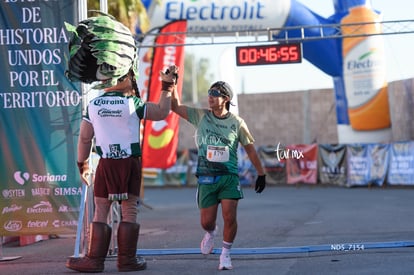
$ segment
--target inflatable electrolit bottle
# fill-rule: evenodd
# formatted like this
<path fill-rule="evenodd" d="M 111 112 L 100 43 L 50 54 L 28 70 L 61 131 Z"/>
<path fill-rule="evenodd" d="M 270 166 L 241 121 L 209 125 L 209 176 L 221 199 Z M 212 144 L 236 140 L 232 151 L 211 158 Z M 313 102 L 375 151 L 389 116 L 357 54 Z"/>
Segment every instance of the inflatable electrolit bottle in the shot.
<path fill-rule="evenodd" d="M 379 22 L 380 15 L 366 6 L 357 6 L 349 9 L 349 14 L 341 20 L 341 29 L 344 36 L 343 41 L 343 70 L 346 96 L 347 98 L 349 118 L 352 129 L 359 131 L 368 131 L 384 129 L 391 127 L 386 76 L 384 44 L 382 35 L 369 35 L 382 33 L 381 27 L 380 23 L 372 24 L 363 24 L 370 22 Z M 348 35 L 365 35 L 367 36 L 349 37 L 345 37 Z M 353 23 L 355 25 L 345 25 Z"/>

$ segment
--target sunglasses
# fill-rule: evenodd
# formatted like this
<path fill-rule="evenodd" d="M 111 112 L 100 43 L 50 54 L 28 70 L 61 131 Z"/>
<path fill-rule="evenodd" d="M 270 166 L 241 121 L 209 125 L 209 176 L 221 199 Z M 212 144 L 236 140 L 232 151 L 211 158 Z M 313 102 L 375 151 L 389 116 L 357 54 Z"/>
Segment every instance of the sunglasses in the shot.
<path fill-rule="evenodd" d="M 224 95 L 218 90 L 214 89 L 210 89 L 209 91 L 208 89 L 208 95 L 214 97 L 222 97 L 226 95 Z"/>

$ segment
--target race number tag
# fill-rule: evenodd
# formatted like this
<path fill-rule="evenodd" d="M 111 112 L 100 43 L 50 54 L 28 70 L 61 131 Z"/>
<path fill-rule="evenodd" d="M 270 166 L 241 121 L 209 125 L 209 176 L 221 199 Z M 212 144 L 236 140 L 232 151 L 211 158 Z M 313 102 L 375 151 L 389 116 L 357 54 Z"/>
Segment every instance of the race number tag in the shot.
<path fill-rule="evenodd" d="M 225 162 L 229 161 L 229 150 L 227 146 L 218 146 L 208 145 L 207 148 L 207 159 L 212 162 Z"/>

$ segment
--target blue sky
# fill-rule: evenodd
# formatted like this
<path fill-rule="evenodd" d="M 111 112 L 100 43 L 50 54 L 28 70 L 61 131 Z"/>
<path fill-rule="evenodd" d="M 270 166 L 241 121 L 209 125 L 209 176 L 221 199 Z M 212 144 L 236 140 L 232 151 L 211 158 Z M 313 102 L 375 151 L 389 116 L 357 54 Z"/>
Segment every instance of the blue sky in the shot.
<path fill-rule="evenodd" d="M 216 80 L 221 79 L 229 82 L 237 93 L 253 93 L 294 91 L 333 87 L 332 78 L 321 71 L 305 60 L 300 64 L 236 67 L 234 57 L 235 45 L 220 46 L 214 45 L 207 52 L 205 47 L 201 48 L 197 47 L 187 47 L 187 51 L 195 54 L 198 59 L 202 57 L 210 59 L 211 71 L 214 75 Z M 414 56 L 412 48 L 414 44 L 414 34 L 403 34 L 399 35 L 384 35 L 386 55 L 387 73 L 387 79 L 389 82 L 401 79 L 414 78 Z M 414 2 L 405 0 L 371 0 L 372 7 L 376 10 L 381 12 L 383 16 L 383 21 L 402 20 L 407 20 L 414 19 L 412 11 L 414 7 Z M 333 0 L 297 0 L 323 17 L 329 17 L 334 13 Z M 234 70 L 229 70 L 228 64 L 234 64 Z"/>

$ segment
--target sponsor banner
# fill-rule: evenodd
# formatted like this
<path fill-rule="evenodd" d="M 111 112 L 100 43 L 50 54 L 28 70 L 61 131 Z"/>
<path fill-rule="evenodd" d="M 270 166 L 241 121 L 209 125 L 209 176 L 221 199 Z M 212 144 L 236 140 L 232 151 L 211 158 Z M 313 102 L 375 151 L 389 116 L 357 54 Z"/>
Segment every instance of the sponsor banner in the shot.
<path fill-rule="evenodd" d="M 150 32 L 142 38 L 142 42 L 140 43 L 141 47 L 138 47 L 139 68 L 138 69 L 139 71 L 137 79 L 137 84 L 139 89 L 140 95 L 143 101 L 148 101 L 148 92 L 149 84 L 151 73 L 151 68 L 153 57 L 153 53 L 154 49 L 152 46 L 154 45 L 155 41 L 156 34 L 159 33 L 159 28 L 148 31 Z M 140 120 L 140 140 L 143 141 L 144 125 L 144 120 Z M 151 48 L 146 46 L 151 45 Z M 145 176 L 145 171 L 143 171 L 143 172 Z"/>
<path fill-rule="evenodd" d="M 279 148 L 277 152 L 279 156 L 282 155 L 286 161 L 287 177 L 287 183 L 289 184 L 302 183 L 317 184 L 317 171 L 318 145 L 316 144 L 307 145 L 301 144 L 297 145 L 289 145 L 284 148 Z"/>
<path fill-rule="evenodd" d="M 387 182 L 391 185 L 414 185 L 414 141 L 408 141 L 406 142 L 400 142 L 394 143 L 390 145 L 390 149 L 389 164 Z"/>
<path fill-rule="evenodd" d="M 150 14 L 152 27 L 159 27 L 169 22 L 176 20 L 188 20 L 188 32 L 203 32 L 199 35 L 210 32 L 215 32 L 217 36 L 222 32 L 251 31 L 260 29 L 275 28 L 282 28 L 289 14 L 291 4 L 291 0 L 243 0 L 245 1 L 233 0 L 220 1 L 202 0 L 193 1 L 185 0 L 169 0 L 153 5 L 153 12 Z"/>
<path fill-rule="evenodd" d="M 79 202 L 81 190 L 79 177 L 76 166 L 75 150 L 81 115 L 81 105 L 82 97 L 78 86 L 69 82 L 64 75 L 69 37 L 64 26 L 64 21 L 74 24 L 77 20 L 77 1 L 2 1 L 0 5 L 0 65 L 2 73 L 0 77 L 0 206 L 0 236 L 72 233 L 76 231 Z"/>
<path fill-rule="evenodd" d="M 278 146 L 274 146 L 268 145 L 270 146 L 260 146 L 258 149 L 258 155 L 262 162 L 263 168 L 265 169 L 266 177 L 266 182 L 269 184 L 285 184 L 287 179 L 286 178 L 286 159 L 278 158 L 277 151 Z"/>
<path fill-rule="evenodd" d="M 140 42 L 141 48 L 140 46 L 138 50 L 139 62 L 139 76 L 137 79 L 137 83 L 140 92 L 140 96 L 144 101 L 148 101 L 148 93 L 149 83 L 151 75 L 151 68 L 153 57 L 155 47 L 151 47 L 154 45 L 156 36 L 159 32 L 159 28 L 149 31 L 143 38 L 141 44 Z"/>
<path fill-rule="evenodd" d="M 364 186 L 368 185 L 370 181 L 371 165 L 372 160 L 369 155 L 368 144 L 348 144 L 347 147 L 347 164 L 348 168 L 347 173 L 348 171 L 347 180 L 347 186 Z"/>
<path fill-rule="evenodd" d="M 346 186 L 347 177 L 346 168 L 347 170 L 346 155 L 346 146 L 337 144 L 320 144 L 318 150 L 318 166 L 319 180 L 321 184 L 330 184 L 342 186 Z"/>
<path fill-rule="evenodd" d="M 372 184 L 382 186 L 385 181 L 389 165 L 389 152 L 390 144 L 356 144 L 354 145 L 347 145 L 348 180 L 347 182 L 347 186 L 364 186 Z"/>
<path fill-rule="evenodd" d="M 168 168 L 175 164 L 176 158 L 176 154 L 178 143 L 179 116 L 173 112 L 171 112 L 164 120 L 158 121 L 145 120 L 144 125 L 144 132 L 142 146 L 142 164 L 144 168 Z M 180 98 L 183 83 L 184 59 L 184 50 L 183 46 L 169 46 L 165 47 L 157 47 L 154 49 L 148 92 L 148 101 L 153 102 L 158 102 L 160 97 L 161 89 L 161 82 L 159 78 L 159 71 L 164 70 L 170 65 L 175 64 L 180 68 L 180 73 L 181 77 L 178 78 L 177 86 L 177 90 Z M 160 33 L 179 32 L 183 34 L 171 36 L 163 35 L 158 36 L 155 40 L 155 45 L 163 45 L 172 43 L 179 44 L 183 44 L 185 39 L 186 21 L 177 21 L 168 24 L 161 29 Z"/>
<path fill-rule="evenodd" d="M 371 159 L 370 176 L 370 183 L 375 185 L 382 186 L 384 183 L 386 178 L 387 172 L 389 166 L 390 144 L 368 144 L 368 152 Z"/>

